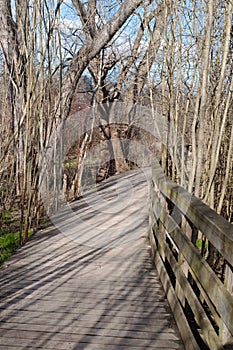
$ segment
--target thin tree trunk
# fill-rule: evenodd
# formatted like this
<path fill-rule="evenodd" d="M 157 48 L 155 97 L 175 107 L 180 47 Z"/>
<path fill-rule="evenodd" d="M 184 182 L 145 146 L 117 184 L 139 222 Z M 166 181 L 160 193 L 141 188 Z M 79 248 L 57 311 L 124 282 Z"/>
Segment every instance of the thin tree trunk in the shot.
<path fill-rule="evenodd" d="M 206 25 L 206 31 L 205 42 L 203 52 L 202 74 L 200 95 L 201 95 L 199 115 L 198 118 L 199 124 L 198 128 L 197 149 L 197 161 L 195 183 L 195 188 L 194 193 L 198 198 L 200 193 L 201 180 L 203 164 L 203 151 L 204 135 L 205 119 L 207 107 L 207 102 L 208 92 L 207 94 L 208 83 L 209 69 L 208 71 L 209 63 L 209 58 L 211 42 L 211 33 L 213 21 L 213 12 L 214 4 L 213 0 L 208 0 L 208 15 L 206 12 L 206 16 L 208 19 Z"/>

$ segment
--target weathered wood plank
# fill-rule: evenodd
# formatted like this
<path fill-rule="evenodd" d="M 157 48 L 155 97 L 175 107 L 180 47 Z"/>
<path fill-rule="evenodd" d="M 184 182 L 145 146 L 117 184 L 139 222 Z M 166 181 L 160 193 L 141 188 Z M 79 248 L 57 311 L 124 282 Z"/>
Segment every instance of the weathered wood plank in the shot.
<path fill-rule="evenodd" d="M 39 319 L 32 318 L 23 316 L 16 316 L 11 316 L 10 321 L 7 317 L 2 319 L 0 322 L 0 329 L 20 329 L 21 327 L 25 330 L 31 325 L 30 330 L 34 330 L 38 331 L 42 330 L 46 327 L 47 331 L 51 329 L 51 331 L 55 332 L 70 333 L 77 333 L 77 328 L 93 330 L 91 329 L 116 330 L 142 332 L 150 334 L 161 333 L 165 334 L 165 337 L 170 336 L 166 334 L 169 333 L 176 334 L 175 330 L 169 326 L 172 320 L 166 319 L 162 319 L 158 322 L 153 324 L 153 328 L 148 324 L 132 324 L 126 319 L 115 319 L 111 322 L 107 321 L 109 320 L 104 321 L 104 317 L 101 321 L 88 319 L 81 320 L 59 319 L 55 317 L 53 319 L 40 316 Z"/>
<path fill-rule="evenodd" d="M 25 349 L 29 345 L 29 349 L 45 348 L 49 349 L 64 350 L 80 350 L 84 348 L 87 349 L 106 349 L 108 350 L 110 345 L 114 349 L 118 350 L 118 346 L 121 350 L 122 345 L 126 349 L 138 349 L 145 350 L 143 349 L 170 350 L 174 349 L 180 350 L 180 345 L 170 341 L 160 341 L 162 340 L 148 341 L 142 340 L 142 341 L 130 339 L 118 338 L 105 338 L 101 336 L 92 337 L 88 336 L 84 337 L 80 336 L 80 342 L 75 342 L 68 340 L 66 342 L 53 340 L 33 338 L 31 339 L 9 338 L 5 340 L 0 339 L 0 346 L 2 345 L 6 350 L 8 346 L 15 346 L 15 349 Z"/>
<path fill-rule="evenodd" d="M 91 336 L 112 337 L 131 338 L 135 339 L 149 340 L 153 341 L 156 337 L 157 340 L 170 340 L 179 341 L 179 339 L 174 333 L 168 332 L 149 332 L 145 331 L 143 332 L 139 332 L 134 329 L 113 329 L 105 325 L 105 328 L 91 327 L 82 327 L 76 328 L 67 327 L 63 330 L 60 326 L 58 327 L 53 327 L 46 325 L 31 325 L 30 330 L 30 337 L 41 337 L 46 336 L 58 340 L 65 341 L 68 336 L 70 340 L 76 341 L 80 341 L 80 335 L 87 336 Z M 16 333 L 20 333 L 19 338 L 24 339 L 28 338 L 28 329 L 24 327 L 29 325 L 26 324 L 8 323 L 0 323 L 0 337 L 6 334 L 14 337 Z"/>

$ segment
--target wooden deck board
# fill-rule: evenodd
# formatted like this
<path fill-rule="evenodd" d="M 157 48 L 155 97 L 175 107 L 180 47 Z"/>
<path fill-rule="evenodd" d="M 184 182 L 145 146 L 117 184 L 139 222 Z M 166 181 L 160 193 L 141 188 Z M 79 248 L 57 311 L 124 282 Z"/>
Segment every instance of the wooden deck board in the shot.
<path fill-rule="evenodd" d="M 110 182 L 104 186 L 103 197 L 97 198 L 92 193 L 86 203 L 85 198 L 72 204 L 75 213 L 80 216 L 77 223 L 75 218 L 65 216 L 61 219 L 65 234 L 52 226 L 39 232 L 6 263 L 0 271 L 0 349 L 18 350 L 35 349 L 73 350 L 78 349 L 94 350 L 131 349 L 184 350 L 183 345 L 155 269 L 151 264 L 150 249 L 146 241 L 147 227 L 147 184 L 142 172 L 131 173 L 120 181 L 117 190 Z M 125 195 L 127 187 L 126 180 L 131 182 L 129 196 Z M 118 192 L 118 202 L 114 193 Z M 119 202 L 123 197 L 123 201 L 119 207 Z M 98 190 L 98 196 L 102 193 Z"/>

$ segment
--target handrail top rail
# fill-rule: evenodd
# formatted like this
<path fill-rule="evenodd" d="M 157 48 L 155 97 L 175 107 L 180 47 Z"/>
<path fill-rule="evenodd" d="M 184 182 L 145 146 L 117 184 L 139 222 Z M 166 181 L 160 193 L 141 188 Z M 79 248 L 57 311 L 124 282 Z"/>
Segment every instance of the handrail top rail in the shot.
<path fill-rule="evenodd" d="M 218 214 L 199 199 L 187 191 L 182 187 L 170 180 L 164 173 L 157 160 L 152 164 L 152 178 L 159 190 L 164 195 L 195 225 L 197 229 L 204 233 L 209 240 L 218 250 L 233 268 L 233 252 L 232 248 L 233 244 L 233 225 L 220 215 Z"/>

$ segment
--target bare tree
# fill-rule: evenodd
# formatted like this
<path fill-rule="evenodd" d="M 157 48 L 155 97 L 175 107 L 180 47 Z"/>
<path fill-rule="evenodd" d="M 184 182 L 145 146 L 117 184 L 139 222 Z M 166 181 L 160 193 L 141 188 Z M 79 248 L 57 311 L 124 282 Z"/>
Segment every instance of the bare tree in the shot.
<path fill-rule="evenodd" d="M 39 207 L 38 188 L 38 169 L 40 162 L 40 158 L 47 146 L 52 132 L 60 123 L 64 123 L 70 112 L 73 97 L 78 83 L 83 72 L 92 59 L 96 57 L 140 4 L 143 0 L 126 1 L 120 5 L 115 14 L 107 20 L 103 26 L 91 35 L 84 38 L 84 42 L 80 42 L 78 50 L 66 66 L 66 70 L 64 71 L 60 25 L 60 9 L 63 1 L 50 2 L 46 0 L 42 2 L 32 1 L 32 3 L 25 1 L 21 2 L 15 1 L 13 14 L 10 0 L 1 0 L 0 5 L 0 27 L 1 37 L 0 42 L 5 64 L 5 68 L 9 78 L 9 85 L 8 89 L 11 111 L 12 125 L 12 131 L 2 153 L 1 160 L 2 165 L 12 143 L 14 144 L 14 150 L 15 160 L 14 173 L 18 178 L 16 185 L 17 192 L 21 198 L 21 241 L 27 239 L 29 229 Z M 96 3 L 90 0 L 87 5 L 90 12 L 88 23 L 91 33 L 93 18 L 93 9 Z M 75 9 L 84 8 L 84 3 L 80 1 L 72 1 Z M 56 177 L 60 175 L 60 170 L 56 165 L 54 185 L 56 188 Z M 62 139 L 58 147 L 62 147 Z M 52 102 L 56 94 L 56 101 Z M 24 238 L 22 234 L 24 229 Z"/>

